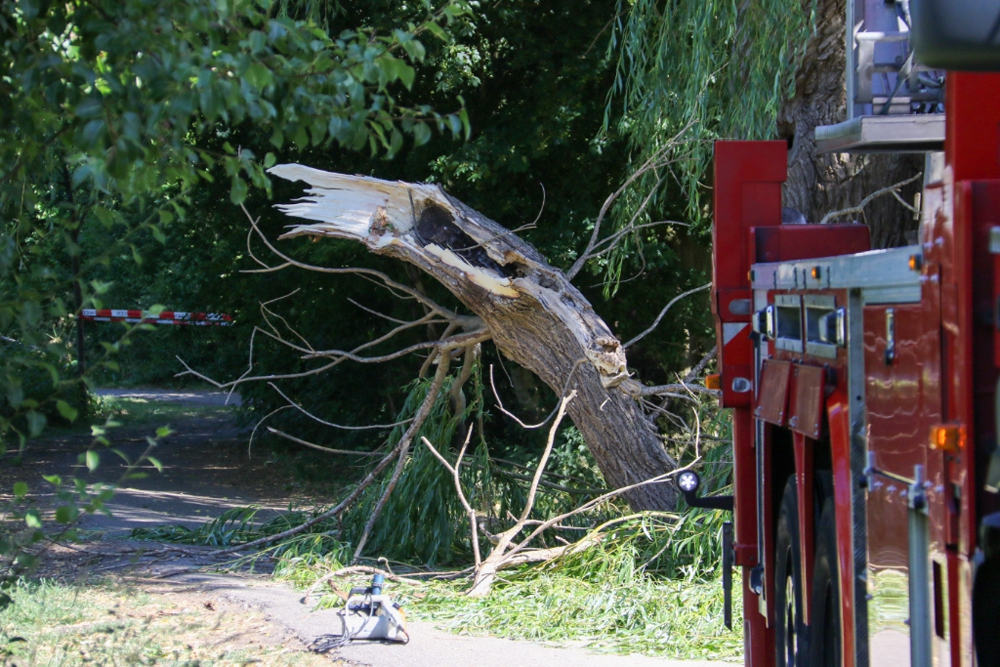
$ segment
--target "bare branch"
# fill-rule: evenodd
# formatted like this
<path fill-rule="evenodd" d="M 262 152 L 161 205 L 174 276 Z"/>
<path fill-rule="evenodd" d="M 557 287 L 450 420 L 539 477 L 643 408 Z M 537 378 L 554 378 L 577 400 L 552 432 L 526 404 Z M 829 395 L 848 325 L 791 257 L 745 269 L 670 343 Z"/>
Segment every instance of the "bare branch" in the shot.
<path fill-rule="evenodd" d="M 395 318 L 392 317 L 369 308 L 351 298 L 347 298 L 347 301 L 364 311 L 381 318 L 398 324 L 405 324 L 407 321 Z"/>
<path fill-rule="evenodd" d="M 350 450 L 346 450 L 334 449 L 312 443 L 283 432 L 272 427 L 267 427 L 268 432 L 301 445 L 320 451 L 327 453 L 342 455 L 359 456 L 364 457 L 377 456 L 381 452 L 362 452 Z"/>
<path fill-rule="evenodd" d="M 693 393 L 707 394 L 716 397 L 722 396 L 721 390 L 709 389 L 702 386 L 683 383 L 674 384 L 657 386 L 643 386 L 640 393 L 641 396 L 660 396 L 679 391 L 689 391 Z M 670 397 L 685 397 L 682 395 L 674 395 Z"/>
<path fill-rule="evenodd" d="M 409 419 L 389 424 L 381 424 L 361 426 L 345 426 L 326 421 L 314 415 L 296 403 L 281 391 L 272 381 L 267 384 L 278 393 L 283 398 L 288 402 L 289 406 L 298 410 L 308 417 L 321 424 L 331 427 L 344 430 L 384 430 L 393 428 L 397 426 L 409 423 L 413 419 Z"/>
<path fill-rule="evenodd" d="M 186 370 L 174 376 L 191 375 L 207 382 L 220 389 L 228 388 L 238 384 L 253 381 L 289 379 L 307 377 L 324 372 L 346 360 L 350 360 L 362 363 L 378 363 L 399 358 L 420 349 L 435 349 L 441 351 L 446 351 L 477 342 L 483 342 L 490 339 L 490 334 L 485 331 L 479 331 L 459 335 L 445 341 L 432 342 L 417 344 L 391 354 L 375 357 L 360 357 L 347 352 L 340 352 L 341 356 L 335 358 L 329 363 L 319 367 L 298 373 L 280 374 L 261 376 L 245 377 L 231 382 L 221 383 L 192 369 L 180 357 L 176 357 Z M 314 355 L 327 357 L 333 355 L 332 350 L 330 354 Z M 266 335 L 270 335 L 265 330 L 259 330 Z"/>
<path fill-rule="evenodd" d="M 646 173 L 666 165 L 670 161 L 664 161 L 663 157 L 691 127 L 694 121 L 687 124 L 673 137 L 666 142 L 664 146 L 647 159 L 619 188 L 606 199 L 599 212 L 588 244 L 577 260 L 565 274 L 568 280 L 572 280 L 584 266 L 587 257 L 593 250 L 599 236 L 602 222 L 608 211 L 616 200 L 638 179 Z"/>
<path fill-rule="evenodd" d="M 528 537 L 510 551 L 508 556 L 512 556 L 525 548 L 533 539 L 546 530 L 570 517 L 589 510 L 598 505 L 633 489 L 656 483 L 662 483 L 691 468 L 697 461 L 697 459 L 688 465 L 637 483 L 616 489 L 591 500 L 575 509 L 553 518 L 547 520 L 536 527 Z"/>
<path fill-rule="evenodd" d="M 560 400 L 559 408 L 554 422 L 549 432 L 545 449 L 533 476 L 523 511 L 518 521 L 519 523 L 527 520 L 533 508 L 538 486 L 551 453 L 554 443 L 555 436 L 559 426 L 566 412 L 566 407 L 577 395 L 576 390 L 572 390 L 569 394 Z"/>
<path fill-rule="evenodd" d="M 900 188 L 922 177 L 923 173 L 921 172 L 910 178 L 880 189 L 864 198 L 858 206 L 848 208 L 827 213 L 822 219 L 819 224 L 826 224 L 832 219 L 856 213 L 862 213 L 865 207 L 873 200 L 882 195 L 896 191 Z"/>
<path fill-rule="evenodd" d="M 248 441 L 248 458 L 250 458 L 251 454 L 252 443 L 258 429 L 266 420 L 275 414 L 291 407 L 286 405 L 278 408 L 265 415 L 254 427 Z"/>
<path fill-rule="evenodd" d="M 499 396 L 494 383 L 493 368 L 492 363 L 490 366 L 490 385 L 498 407 L 500 411 L 517 422 L 523 429 L 532 430 L 542 427 L 558 413 L 560 407 L 558 404 L 543 421 L 534 425 L 529 425 L 520 420 L 517 416 L 505 409 Z M 583 362 L 587 361 L 584 359 L 579 359 L 574 365 L 567 377 L 563 390 L 563 396 L 566 393 L 576 371 Z"/>
<path fill-rule="evenodd" d="M 467 594 L 471 596 L 481 596 L 488 593 L 499 569 L 508 557 L 507 550 L 513 539 L 523 530 L 534 505 L 538 487 L 553 446 L 556 432 L 566 412 L 566 406 L 576 397 L 577 393 L 575 389 L 567 395 L 561 398 L 557 415 L 550 429 L 545 449 L 531 482 L 523 510 L 513 526 L 499 535 L 494 548 L 486 559 L 476 570 L 474 582 Z"/>
<path fill-rule="evenodd" d="M 690 227 L 689 224 L 677 221 L 663 220 L 625 227 L 619 230 L 610 236 L 603 239 L 596 245 L 592 252 L 584 257 L 585 260 L 593 259 L 613 250 L 616 247 L 617 241 L 626 235 L 644 229 L 658 226 L 667 225 Z"/>
<path fill-rule="evenodd" d="M 543 480 L 539 482 L 539 486 L 575 495 L 599 495 L 607 492 L 607 489 L 585 488 L 571 487 Z M 513 473 L 500 468 L 496 468 L 497 473 L 509 478 L 524 481 L 531 481 L 534 477 Z M 546 475 L 553 474 L 546 471 Z"/>
<path fill-rule="evenodd" d="M 662 319 L 674 304 L 685 297 L 700 291 L 706 290 L 711 287 L 712 283 L 708 283 L 699 287 L 687 291 L 677 296 L 669 302 L 663 309 L 650 327 L 623 345 L 622 347 L 626 349 L 643 338 L 657 328 Z"/>
<path fill-rule="evenodd" d="M 467 406 L 467 402 L 463 391 L 463 387 L 472 376 L 476 361 L 480 355 L 481 346 L 479 343 L 464 347 L 462 369 L 453 382 L 450 391 L 450 400 L 453 407 L 453 414 L 457 416 L 464 414 Z"/>
<path fill-rule="evenodd" d="M 454 467 L 437 451 L 426 437 L 422 437 L 421 440 L 437 459 L 452 473 L 455 487 L 461 502 L 467 513 L 470 523 L 471 539 L 474 557 L 475 567 L 479 568 L 481 561 L 477 520 L 476 512 L 467 499 L 461 486 L 460 472 L 462 461 L 470 441 L 473 430 L 473 426 L 470 426 L 463 444 L 459 453 Z"/>

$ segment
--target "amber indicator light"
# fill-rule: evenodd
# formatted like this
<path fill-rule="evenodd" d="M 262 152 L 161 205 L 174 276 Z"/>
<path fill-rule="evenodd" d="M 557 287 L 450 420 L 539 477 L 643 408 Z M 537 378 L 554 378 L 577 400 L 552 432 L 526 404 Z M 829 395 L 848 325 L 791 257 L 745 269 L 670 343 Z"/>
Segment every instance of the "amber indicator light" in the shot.
<path fill-rule="evenodd" d="M 964 448 L 965 444 L 965 432 L 963 427 L 956 425 L 939 425 L 931 428 L 930 443 L 932 449 L 955 453 Z"/>
<path fill-rule="evenodd" d="M 820 279 L 821 275 L 821 267 L 817 266 L 816 266 L 811 269 L 811 274 L 812 278 L 817 280 Z"/>
<path fill-rule="evenodd" d="M 721 378 L 720 374 L 710 374 L 706 376 L 705 383 L 705 387 L 708 389 L 717 390 L 721 389 Z"/>
<path fill-rule="evenodd" d="M 915 271 L 919 271 L 922 267 L 922 257 L 919 255 L 911 255 L 909 258 L 909 269 Z"/>

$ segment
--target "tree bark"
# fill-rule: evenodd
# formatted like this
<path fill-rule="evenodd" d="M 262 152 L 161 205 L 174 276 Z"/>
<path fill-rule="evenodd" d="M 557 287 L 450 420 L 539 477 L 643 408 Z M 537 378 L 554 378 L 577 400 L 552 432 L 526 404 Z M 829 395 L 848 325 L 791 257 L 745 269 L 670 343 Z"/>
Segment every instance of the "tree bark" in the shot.
<path fill-rule="evenodd" d="M 510 359 L 538 375 L 558 395 L 578 391 L 568 410 L 610 486 L 618 488 L 657 476 L 676 468 L 676 464 L 663 448 L 655 429 L 635 401 L 639 385 L 627 377 L 625 356 L 620 343 L 582 295 L 557 268 L 552 267 L 536 249 L 506 229 L 446 194 L 437 185 L 396 182 L 326 172 L 299 165 L 278 165 L 269 172 L 292 181 L 303 180 L 312 186 L 302 200 L 278 207 L 288 215 L 319 222 L 296 226 L 281 238 L 305 235 L 334 237 L 364 243 L 372 252 L 409 262 L 439 281 L 486 324 L 497 347 Z M 634 510 L 662 510 L 674 507 L 677 493 L 671 481 L 637 488 L 624 496 Z"/>
<path fill-rule="evenodd" d="M 800 210 L 809 222 L 818 222 L 826 213 L 855 206 L 868 194 L 911 177 L 923 168 L 921 157 L 900 154 L 871 154 L 867 155 L 817 154 L 814 133 L 816 126 L 834 124 L 847 119 L 845 72 L 846 63 L 845 0 L 819 0 L 816 7 L 817 15 L 816 30 L 810 38 L 805 55 L 796 74 L 796 89 L 794 97 L 786 102 L 778 116 L 778 135 L 790 142 L 788 179 L 784 187 L 784 205 Z M 906 245 L 907 235 L 917 230 L 918 222 L 893 196 L 884 196 L 872 202 L 866 209 L 862 219 L 871 229 L 873 247 L 882 248 Z M 918 181 L 901 190 L 901 196 L 910 203 L 922 185 Z"/>

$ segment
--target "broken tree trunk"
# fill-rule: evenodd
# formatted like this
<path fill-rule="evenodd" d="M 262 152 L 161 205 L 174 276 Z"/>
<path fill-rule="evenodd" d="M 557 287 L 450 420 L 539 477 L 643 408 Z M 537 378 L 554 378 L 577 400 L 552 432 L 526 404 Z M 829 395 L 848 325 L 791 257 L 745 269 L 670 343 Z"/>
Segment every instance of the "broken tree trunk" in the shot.
<path fill-rule="evenodd" d="M 677 465 L 665 451 L 654 428 L 635 401 L 640 385 L 627 377 L 625 355 L 619 341 L 578 290 L 532 246 L 498 224 L 449 196 L 437 185 L 385 181 L 373 178 L 330 173 L 295 164 L 273 166 L 271 174 L 293 181 L 303 180 L 311 186 L 303 199 L 278 207 L 288 215 L 316 222 L 296 226 L 280 238 L 306 235 L 339 238 L 364 243 L 371 252 L 410 262 L 439 281 L 484 322 L 497 346 L 508 358 L 537 374 L 559 396 L 575 389 L 578 395 L 567 412 L 581 433 L 610 486 L 617 489 L 671 471 Z M 636 488 L 624 495 L 635 511 L 672 509 L 677 494 L 671 481 Z"/>

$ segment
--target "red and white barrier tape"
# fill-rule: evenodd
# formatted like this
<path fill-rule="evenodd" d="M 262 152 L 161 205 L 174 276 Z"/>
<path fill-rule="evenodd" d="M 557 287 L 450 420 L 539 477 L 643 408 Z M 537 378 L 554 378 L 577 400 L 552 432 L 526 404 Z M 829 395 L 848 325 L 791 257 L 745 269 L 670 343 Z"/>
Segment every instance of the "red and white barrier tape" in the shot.
<path fill-rule="evenodd" d="M 230 326 L 234 323 L 231 315 L 220 313 L 197 313 L 177 311 L 163 311 L 157 314 L 150 311 L 136 310 L 102 309 L 83 309 L 80 318 L 85 321 L 143 323 L 173 325 L 218 326 Z"/>

